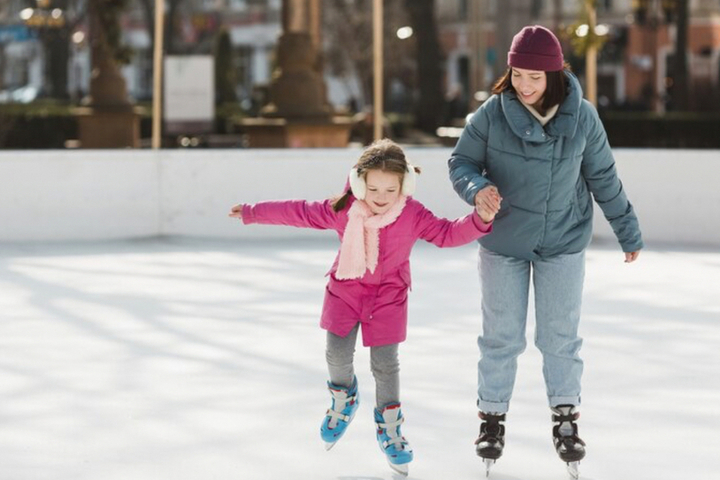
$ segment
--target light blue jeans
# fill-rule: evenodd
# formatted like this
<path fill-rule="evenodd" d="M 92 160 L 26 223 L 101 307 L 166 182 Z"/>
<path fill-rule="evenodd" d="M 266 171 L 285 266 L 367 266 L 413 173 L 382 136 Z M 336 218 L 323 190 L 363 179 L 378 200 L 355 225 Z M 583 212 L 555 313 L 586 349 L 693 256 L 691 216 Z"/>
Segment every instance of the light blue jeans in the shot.
<path fill-rule="evenodd" d="M 534 288 L 536 325 L 535 344 L 543 355 L 543 371 L 550 407 L 564 404 L 579 405 L 583 364 L 579 356 L 582 340 L 578 335 L 585 264 L 584 251 L 535 261 L 523 260 L 498 254 L 480 247 L 479 268 L 482 297 L 482 331 L 478 339 L 481 358 L 478 364 L 478 407 L 483 412 L 507 413 L 512 394 L 517 370 L 517 358 L 526 348 L 526 329 L 529 289 L 531 274 Z"/>

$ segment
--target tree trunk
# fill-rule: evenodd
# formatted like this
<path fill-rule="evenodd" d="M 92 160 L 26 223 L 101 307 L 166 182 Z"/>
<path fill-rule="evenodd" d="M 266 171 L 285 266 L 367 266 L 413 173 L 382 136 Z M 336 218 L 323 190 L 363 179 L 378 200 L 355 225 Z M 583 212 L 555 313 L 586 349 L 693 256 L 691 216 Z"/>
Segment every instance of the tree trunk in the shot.
<path fill-rule="evenodd" d="M 430 133 L 434 133 L 439 124 L 443 106 L 441 57 L 435 12 L 435 0 L 405 0 L 414 34 L 416 38 L 417 52 L 417 72 L 419 92 L 419 96 L 416 106 L 416 124 L 422 130 Z"/>
<path fill-rule="evenodd" d="M 69 98 L 68 85 L 68 66 L 70 55 L 70 36 L 77 22 L 68 21 L 69 0 L 57 0 L 51 5 L 64 11 L 66 22 L 63 26 L 45 27 L 39 31 L 45 56 L 43 85 L 47 89 L 46 94 L 50 97 L 65 100 Z"/>
<path fill-rule="evenodd" d="M 94 107 L 131 108 L 127 95 L 127 87 L 107 40 L 106 34 L 100 19 L 100 10 L 102 6 L 99 0 L 90 0 L 88 5 L 90 29 L 90 40 L 92 71 L 90 83 L 90 105 Z"/>
<path fill-rule="evenodd" d="M 46 57 L 45 62 L 45 76 L 43 84 L 47 86 L 48 90 L 47 93 L 50 98 L 63 99 L 69 99 L 68 86 L 68 66 L 70 51 L 68 30 L 65 28 L 58 28 L 43 32 L 43 37 L 44 49 Z"/>
<path fill-rule="evenodd" d="M 230 35 L 227 29 L 222 29 L 218 34 L 216 38 L 215 57 L 215 84 L 216 104 L 222 104 L 228 102 L 237 102 L 237 97 L 235 90 L 236 82 L 237 84 L 233 62 L 233 54 Z"/>
<path fill-rule="evenodd" d="M 688 100 L 688 94 L 689 90 L 688 79 L 688 61 L 687 56 L 688 34 L 688 0 L 675 0 L 676 14 L 676 26 L 677 30 L 675 52 L 673 64 L 673 79 L 674 83 L 672 88 L 673 94 L 672 104 L 675 110 L 685 111 L 689 109 Z"/>

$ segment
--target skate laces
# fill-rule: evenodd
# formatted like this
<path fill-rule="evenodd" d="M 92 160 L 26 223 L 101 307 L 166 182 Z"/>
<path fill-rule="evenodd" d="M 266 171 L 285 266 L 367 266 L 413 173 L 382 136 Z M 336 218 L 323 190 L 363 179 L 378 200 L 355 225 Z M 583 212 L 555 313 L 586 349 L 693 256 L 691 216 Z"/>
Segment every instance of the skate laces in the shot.
<path fill-rule="evenodd" d="M 399 428 L 404 422 L 404 417 L 399 416 L 399 410 L 395 412 L 395 409 L 387 409 L 382 412 L 383 422 L 376 422 L 380 435 L 384 431 L 388 438 L 388 440 L 383 441 L 383 447 L 387 448 L 393 444 L 398 450 L 403 450 L 409 447 L 409 443 L 399 432 Z"/>
<path fill-rule="evenodd" d="M 578 436 L 578 427 L 575 421 L 580 417 L 580 413 L 576 410 L 575 406 L 569 405 L 561 405 L 550 409 L 553 410 L 552 421 L 555 422 L 554 433 L 558 440 L 562 442 L 567 448 L 573 448 L 575 444 L 586 445 Z"/>
<path fill-rule="evenodd" d="M 326 414 L 330 419 L 327 426 L 331 429 L 335 428 L 340 420 L 347 422 L 351 418 L 343 413 L 343 412 L 348 404 L 354 403 L 357 394 L 349 395 L 346 390 L 337 390 L 329 387 L 329 389 L 333 398 L 333 403 L 331 408 L 327 410 Z"/>
<path fill-rule="evenodd" d="M 483 421 L 480 428 L 480 436 L 475 443 L 478 444 L 481 442 L 486 441 L 491 439 L 496 440 L 504 435 L 504 426 L 499 423 L 505 421 L 505 414 L 490 414 L 482 412 L 479 412 L 479 418 Z"/>
<path fill-rule="evenodd" d="M 398 434 L 398 427 L 404 422 L 404 418 L 402 417 L 397 420 L 393 422 L 389 422 L 377 423 L 379 429 L 382 430 L 384 429 L 389 439 L 383 442 L 384 447 L 388 448 L 387 447 L 391 445 L 396 445 L 396 448 L 400 447 L 402 449 L 407 442 L 404 437 Z"/>

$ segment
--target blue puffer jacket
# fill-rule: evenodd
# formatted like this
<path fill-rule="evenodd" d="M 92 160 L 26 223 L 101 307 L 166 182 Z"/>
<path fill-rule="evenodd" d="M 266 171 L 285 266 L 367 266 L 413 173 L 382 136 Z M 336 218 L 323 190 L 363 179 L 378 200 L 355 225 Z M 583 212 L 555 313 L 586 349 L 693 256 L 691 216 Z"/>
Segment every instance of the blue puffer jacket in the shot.
<path fill-rule="evenodd" d="M 491 183 L 497 187 L 503 200 L 493 226 L 493 233 L 478 240 L 486 249 L 505 255 L 530 260 L 583 251 L 591 240 L 593 211 L 591 193 L 602 210 L 625 252 L 637 251 L 643 247 L 637 218 L 616 173 L 615 164 L 605 131 L 594 107 L 582 98 L 582 91 L 575 76 L 567 72 L 569 87 L 568 95 L 553 118 L 544 128 L 521 103 L 515 93 L 508 91 L 492 96 L 478 109 L 464 129 L 449 161 L 450 178 L 457 193 L 472 206 L 477 191 Z"/>

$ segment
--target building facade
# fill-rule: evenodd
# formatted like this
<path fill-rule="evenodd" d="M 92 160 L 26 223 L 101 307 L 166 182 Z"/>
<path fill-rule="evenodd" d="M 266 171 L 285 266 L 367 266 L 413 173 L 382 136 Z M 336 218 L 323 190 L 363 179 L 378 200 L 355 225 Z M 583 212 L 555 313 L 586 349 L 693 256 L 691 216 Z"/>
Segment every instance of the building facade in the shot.
<path fill-rule="evenodd" d="M 606 41 L 598 57 L 598 102 L 600 107 L 651 110 L 661 113 L 671 106 L 675 73 L 673 67 L 677 36 L 675 0 L 599 0 L 597 4 L 597 22 L 606 34 Z M 584 58 L 573 53 L 569 43 L 571 27 L 583 23 L 580 0 L 477 0 L 481 11 L 477 18 L 482 36 L 481 42 L 473 38 L 470 0 L 443 0 L 438 3 L 440 37 L 446 54 L 447 92 L 460 88 L 466 98 L 470 98 L 470 78 L 475 77 L 480 90 L 488 90 L 494 80 L 506 69 L 506 54 L 512 37 L 523 25 L 540 24 L 552 29 L 559 34 L 572 68 L 584 82 Z M 690 93 L 689 106 L 692 110 L 717 109 L 720 101 L 720 0 L 688 0 L 687 46 L 686 51 L 689 89 Z M 471 57 L 479 48 L 486 52 L 477 58 L 484 63 L 472 71 Z"/>
<path fill-rule="evenodd" d="M 584 80 L 584 57 L 572 53 L 568 36 L 582 21 L 581 0 L 435 0 L 440 40 L 445 56 L 445 87 L 448 97 L 458 98 L 472 109 L 476 91 L 488 91 L 493 82 L 506 68 L 506 53 L 514 34 L 525 24 L 542 24 L 559 33 L 564 44 L 566 55 L 576 73 Z M 677 0 L 598 0 L 597 5 L 597 23 L 603 26 L 607 40 L 598 57 L 598 102 L 600 107 L 644 109 L 660 112 L 671 109 L 674 84 L 677 30 L 672 11 Z M 164 49 L 169 54 L 212 54 L 217 31 L 227 29 L 231 40 L 238 99 L 248 107 L 256 98 L 257 87 L 271 82 L 273 53 L 280 31 L 282 0 L 167 0 L 172 40 Z M 54 26 L 32 24 L 23 18 L 23 11 L 33 5 L 52 17 L 59 8 L 66 28 L 72 27 L 67 36 L 67 97 L 77 101 L 87 93 L 91 74 L 87 23 L 76 9 L 85 3 L 78 0 L 3 0 L 0 4 L 0 101 L 27 101 L 47 92 L 49 51 L 43 36 Z M 719 108 L 720 99 L 720 0 L 687 0 L 689 13 L 686 50 L 690 96 L 689 108 L 696 110 Z M 132 0 L 122 20 L 123 41 L 134 51 L 131 60 L 122 70 L 131 97 L 142 102 L 152 97 L 152 46 L 150 9 L 155 0 Z M 359 95 L 356 83 L 326 75 L 329 101 L 338 106 Z"/>

